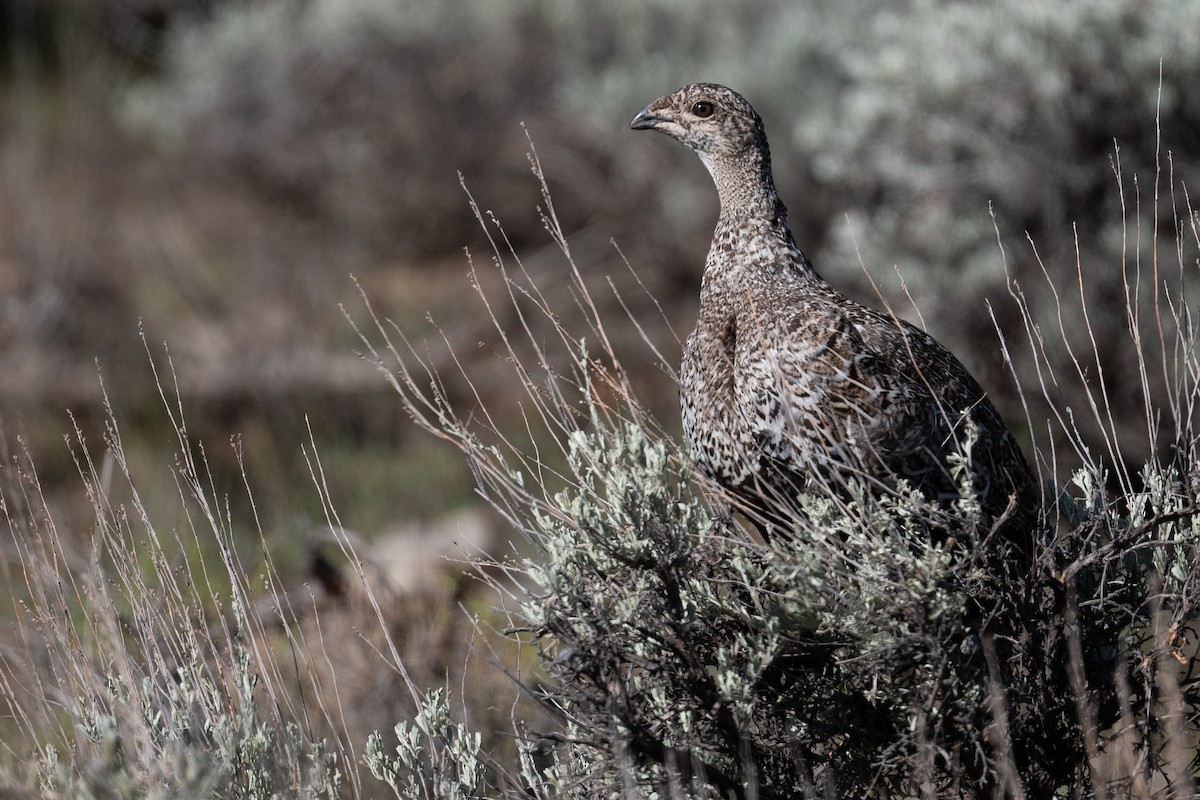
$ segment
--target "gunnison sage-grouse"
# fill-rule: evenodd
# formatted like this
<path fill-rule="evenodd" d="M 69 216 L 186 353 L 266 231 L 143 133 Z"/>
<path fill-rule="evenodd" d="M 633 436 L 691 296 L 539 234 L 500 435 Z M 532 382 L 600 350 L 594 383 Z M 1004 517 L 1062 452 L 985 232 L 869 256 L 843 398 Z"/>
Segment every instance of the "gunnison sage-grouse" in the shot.
<path fill-rule="evenodd" d="M 796 523 L 795 504 L 798 492 L 829 493 L 853 477 L 869 487 L 894 487 L 899 477 L 941 504 L 959 498 L 961 482 L 952 475 L 954 463 L 968 465 L 969 484 L 982 508 L 985 527 L 1028 555 L 1040 502 L 1036 482 L 1013 436 L 974 378 L 947 349 L 926 333 L 892 316 L 855 303 L 824 281 L 795 243 L 773 182 L 768 144 L 761 118 L 741 95 L 719 84 L 696 83 L 654 101 L 631 119 L 630 128 L 661 131 L 691 148 L 709 170 L 719 193 L 720 211 L 703 276 L 698 322 L 685 344 L 679 377 L 684 434 L 700 465 L 764 531 L 789 533 Z"/>

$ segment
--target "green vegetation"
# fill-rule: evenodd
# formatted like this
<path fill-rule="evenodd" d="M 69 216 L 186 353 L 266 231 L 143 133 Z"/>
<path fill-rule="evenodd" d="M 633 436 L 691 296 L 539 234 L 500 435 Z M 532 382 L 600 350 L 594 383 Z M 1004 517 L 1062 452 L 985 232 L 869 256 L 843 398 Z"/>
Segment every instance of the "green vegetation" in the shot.
<path fill-rule="evenodd" d="M 0 75 L 0 512 L 0 797 L 454 797 L 1193 796 L 1197 776 L 1196 565 L 1200 471 L 1193 417 L 1200 384 L 1193 315 L 1200 222 L 1189 195 L 1200 160 L 1196 5 L 1185 0 L 1003 3 L 616 3 L 324 0 L 54 2 L 9 4 Z M 982 378 L 1055 495 L 1036 596 L 1001 637 L 977 636 L 979 616 L 1014 603 L 975 559 L 980 532 L 970 505 L 943 512 L 912 496 L 857 498 L 838 508 L 813 497 L 798 540 L 765 546 L 744 530 L 677 447 L 674 375 L 712 225 L 707 176 L 688 158 L 625 133 L 626 120 L 646 101 L 691 80 L 721 80 L 750 96 L 772 129 L 778 178 L 803 247 L 833 283 L 923 322 Z M 487 555 L 441 543 L 433 559 L 390 531 L 428 528 L 478 495 L 491 504 Z M 469 545 L 467 517 L 454 517 L 447 539 Z M 953 531 L 958 550 L 931 543 L 930 528 Z"/>

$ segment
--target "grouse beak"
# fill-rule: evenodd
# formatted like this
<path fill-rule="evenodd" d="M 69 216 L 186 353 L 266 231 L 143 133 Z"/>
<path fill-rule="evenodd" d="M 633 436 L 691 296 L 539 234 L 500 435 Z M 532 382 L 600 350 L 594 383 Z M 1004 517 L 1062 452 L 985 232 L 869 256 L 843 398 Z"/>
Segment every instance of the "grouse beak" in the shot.
<path fill-rule="evenodd" d="M 666 120 L 651 113 L 648 106 L 635 115 L 630 123 L 630 128 L 635 130 L 648 129 L 653 129 Z"/>

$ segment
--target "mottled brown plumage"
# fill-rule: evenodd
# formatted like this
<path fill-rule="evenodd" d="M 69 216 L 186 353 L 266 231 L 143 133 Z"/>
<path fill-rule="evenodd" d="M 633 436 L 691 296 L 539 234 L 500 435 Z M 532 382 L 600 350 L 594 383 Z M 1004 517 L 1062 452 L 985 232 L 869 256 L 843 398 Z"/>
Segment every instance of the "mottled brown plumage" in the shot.
<path fill-rule="evenodd" d="M 720 213 L 704 272 L 698 325 L 686 342 L 680 374 L 682 415 L 686 439 L 704 469 L 772 528 L 794 522 L 794 500 L 798 491 L 835 491 L 852 475 L 873 486 L 894 486 L 899 477 L 944 503 L 960 496 L 947 459 L 969 448 L 970 480 L 989 524 L 1003 519 L 1005 537 L 1028 541 L 1039 506 L 1037 486 L 1014 438 L 976 381 L 950 352 L 923 331 L 893 317 L 851 301 L 820 277 L 791 237 L 785 208 L 774 188 L 768 146 L 761 118 L 741 95 L 717 84 L 691 84 L 650 104 L 632 119 L 631 128 L 660 130 L 695 151 L 711 173 L 720 197 Z"/>

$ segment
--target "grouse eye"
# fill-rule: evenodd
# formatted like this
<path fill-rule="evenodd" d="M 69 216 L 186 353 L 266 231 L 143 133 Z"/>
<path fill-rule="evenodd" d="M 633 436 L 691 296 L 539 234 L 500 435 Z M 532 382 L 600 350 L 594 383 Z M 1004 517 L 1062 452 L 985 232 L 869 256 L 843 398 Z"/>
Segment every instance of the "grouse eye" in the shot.
<path fill-rule="evenodd" d="M 695 116 L 701 118 L 706 118 L 711 117 L 715 110 L 713 104 L 707 101 L 698 101 L 691 107 L 691 113 Z"/>

